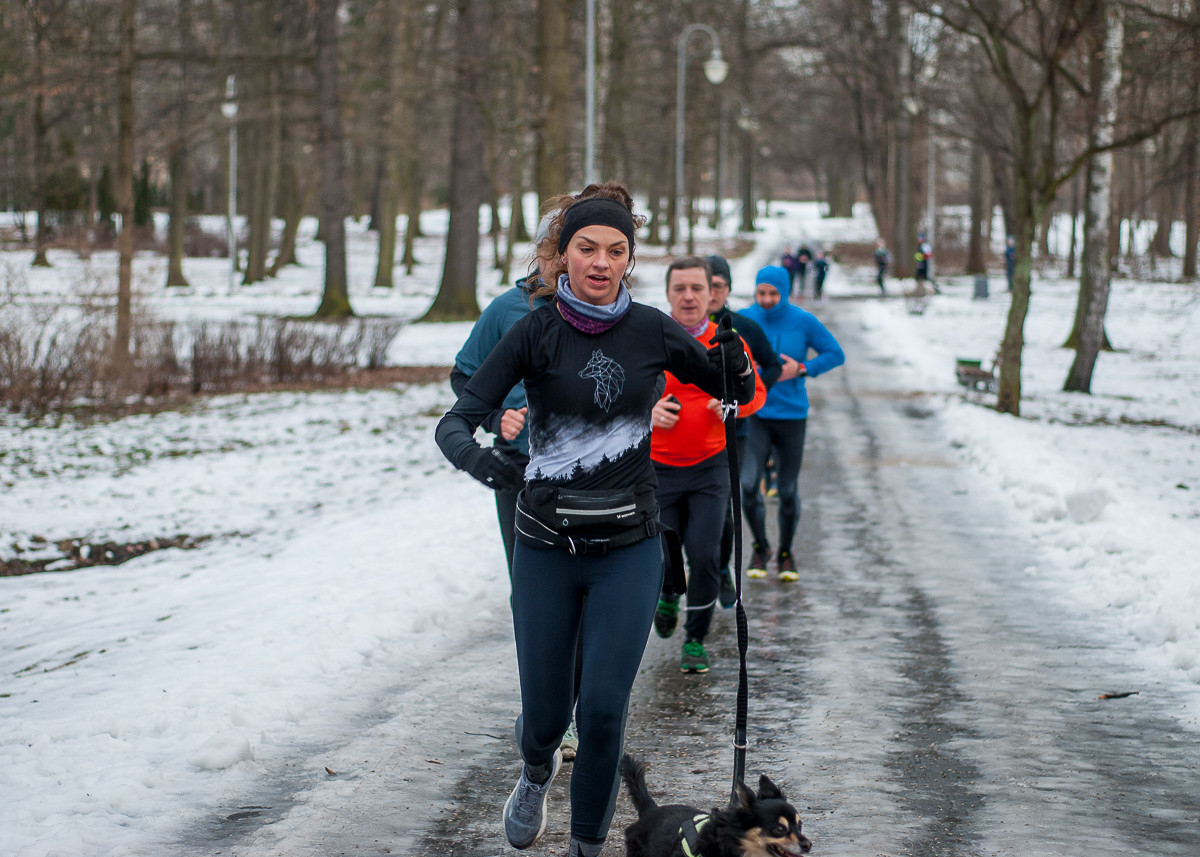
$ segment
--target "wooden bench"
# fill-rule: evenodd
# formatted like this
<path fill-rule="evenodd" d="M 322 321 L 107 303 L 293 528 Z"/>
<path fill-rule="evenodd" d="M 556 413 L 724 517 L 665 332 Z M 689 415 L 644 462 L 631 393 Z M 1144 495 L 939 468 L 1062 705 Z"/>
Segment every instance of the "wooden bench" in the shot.
<path fill-rule="evenodd" d="M 983 368 L 981 359 L 956 358 L 956 381 L 968 390 L 984 392 L 995 392 L 997 380 L 995 374 L 997 362 L 993 361 L 992 368 Z"/>

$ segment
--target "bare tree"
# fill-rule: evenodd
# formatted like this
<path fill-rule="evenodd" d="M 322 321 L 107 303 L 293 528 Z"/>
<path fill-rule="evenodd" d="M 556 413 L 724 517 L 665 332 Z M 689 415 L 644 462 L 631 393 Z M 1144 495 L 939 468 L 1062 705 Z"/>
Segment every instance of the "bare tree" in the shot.
<path fill-rule="evenodd" d="M 568 177 L 568 152 L 571 130 L 569 110 L 570 106 L 571 57 L 568 40 L 568 22 L 569 4 L 559 0 L 539 0 L 537 26 L 539 67 L 538 82 L 540 112 L 536 120 L 536 190 L 541 201 L 569 190 Z"/>
<path fill-rule="evenodd" d="M 189 102 L 191 80 L 190 75 L 191 62 L 185 57 L 192 49 L 191 0 L 179 0 L 179 11 L 180 51 L 183 56 L 179 63 L 180 70 L 179 93 L 177 108 L 176 136 L 169 153 L 171 191 L 170 214 L 168 230 L 168 261 L 167 286 L 185 286 L 189 285 L 182 266 L 184 251 L 185 228 L 188 214 L 190 189 L 189 126 L 190 117 Z"/>
<path fill-rule="evenodd" d="M 479 309 L 476 294 L 479 246 L 479 211 L 485 190 L 484 162 L 486 126 L 479 102 L 484 67 L 482 46 L 489 45 L 486 0 L 457 0 L 456 55 L 457 66 L 450 180 L 450 214 L 442 279 L 438 293 L 425 318 L 433 320 L 469 319 L 478 317 Z"/>
<path fill-rule="evenodd" d="M 132 329 L 132 263 L 134 252 L 134 190 L 133 186 L 134 138 L 133 81 L 135 60 L 136 0 L 122 0 L 120 10 L 117 80 L 118 120 L 118 146 L 116 191 L 121 220 L 118 248 L 119 252 L 116 334 L 113 344 L 113 360 L 119 370 L 129 364 Z"/>
<path fill-rule="evenodd" d="M 324 292 L 315 314 L 318 318 L 343 318 L 353 314 L 348 293 L 345 220 L 348 213 L 346 192 L 338 60 L 338 0 L 315 0 L 317 106 L 318 110 L 318 142 L 321 176 L 320 206 L 326 254 Z"/>
<path fill-rule="evenodd" d="M 1088 166 L 1085 199 L 1085 231 L 1083 251 L 1083 271 L 1079 299 L 1082 323 L 1075 358 L 1063 387 L 1068 391 L 1089 392 L 1097 357 L 1105 342 L 1104 321 L 1109 295 L 1110 272 L 1107 251 L 1110 221 L 1110 201 L 1113 170 L 1113 153 L 1110 147 L 1114 140 L 1124 38 L 1124 13 L 1119 3 L 1109 0 L 1104 11 L 1102 50 L 1092 57 L 1099 83 L 1095 95 L 1096 115 L 1094 123 L 1092 148 L 1096 150 Z"/>

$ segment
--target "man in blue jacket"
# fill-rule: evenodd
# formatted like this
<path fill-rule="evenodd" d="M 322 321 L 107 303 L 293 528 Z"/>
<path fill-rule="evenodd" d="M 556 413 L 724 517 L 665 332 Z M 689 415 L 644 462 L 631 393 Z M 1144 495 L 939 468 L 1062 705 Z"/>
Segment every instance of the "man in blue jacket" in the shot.
<path fill-rule="evenodd" d="M 766 266 L 756 276 L 755 303 L 741 313 L 759 325 L 783 364 L 783 373 L 769 391 L 765 405 L 748 419 L 750 424 L 741 476 L 743 508 L 755 542 L 746 575 L 753 578 L 765 578 L 770 551 L 765 524 L 765 501 L 759 490 L 772 449 L 777 467 L 779 549 L 776 557 L 779 580 L 787 583 L 799 579 L 791 550 L 801 511 L 798 488 L 809 405 L 805 378 L 815 377 L 844 363 L 844 354 L 834 335 L 812 314 L 789 302 L 791 281 L 787 271 L 779 266 Z"/>

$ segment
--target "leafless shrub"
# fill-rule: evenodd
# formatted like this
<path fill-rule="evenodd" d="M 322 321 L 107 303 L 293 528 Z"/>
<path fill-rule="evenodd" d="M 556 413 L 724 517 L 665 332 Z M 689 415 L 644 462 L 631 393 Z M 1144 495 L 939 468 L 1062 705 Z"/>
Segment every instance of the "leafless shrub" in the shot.
<path fill-rule="evenodd" d="M 366 369 L 379 369 L 387 365 L 387 353 L 392 342 L 403 326 L 402 322 L 392 319 L 367 319 L 362 321 L 363 357 Z"/>
<path fill-rule="evenodd" d="M 65 321 L 48 314 L 31 322 L 8 311 L 0 319 L 0 401 L 12 411 L 36 418 L 61 409 L 92 393 L 108 348 L 108 338 L 94 318 L 84 317 Z"/>
<path fill-rule="evenodd" d="M 159 401 L 178 394 L 257 389 L 282 384 L 324 383 L 362 367 L 375 370 L 385 366 L 387 350 L 402 324 L 392 319 L 358 319 L 337 323 L 294 318 L 263 318 L 252 322 L 236 321 L 182 324 L 157 320 L 140 308 L 134 312 L 130 360 L 118 366 L 111 358 L 111 298 L 98 280 L 83 277 L 69 300 L 41 306 L 21 296 L 20 274 L 0 272 L 0 406 L 33 418 L 82 406 L 91 410 L 123 410 L 131 404 Z"/>
<path fill-rule="evenodd" d="M 194 220 L 190 220 L 185 226 L 184 237 L 184 252 L 187 257 L 196 257 L 217 258 L 229 256 L 227 236 L 215 234 L 204 229 Z"/>

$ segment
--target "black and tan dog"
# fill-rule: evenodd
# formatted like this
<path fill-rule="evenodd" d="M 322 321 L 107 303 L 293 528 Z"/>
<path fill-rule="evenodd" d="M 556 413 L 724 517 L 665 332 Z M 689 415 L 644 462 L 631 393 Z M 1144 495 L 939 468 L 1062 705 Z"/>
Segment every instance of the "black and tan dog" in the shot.
<path fill-rule="evenodd" d="M 811 843 L 801 832 L 801 823 L 797 812 L 787 801 L 780 789 L 765 775 L 761 776 L 757 793 L 739 783 L 728 808 L 703 812 L 696 808 L 680 805 L 658 806 L 646 788 L 644 764 L 627 754 L 622 757 L 621 773 L 638 814 L 638 820 L 625 831 L 627 857 L 798 857 L 811 851 Z"/>

